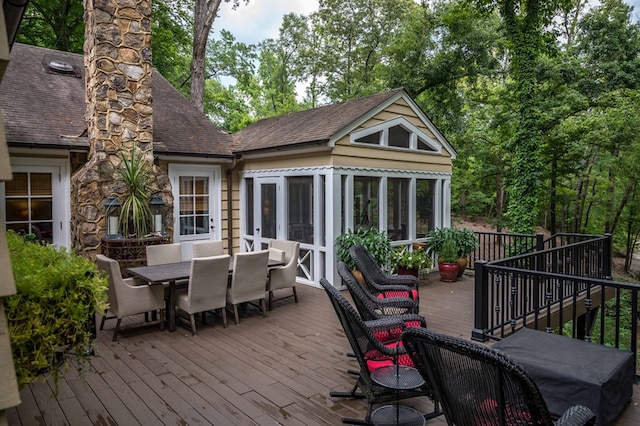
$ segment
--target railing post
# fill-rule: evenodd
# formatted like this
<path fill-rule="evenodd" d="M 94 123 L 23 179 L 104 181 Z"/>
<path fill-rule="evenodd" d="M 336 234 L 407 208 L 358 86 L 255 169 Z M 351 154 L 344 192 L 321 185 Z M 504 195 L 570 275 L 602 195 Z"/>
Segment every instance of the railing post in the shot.
<path fill-rule="evenodd" d="M 604 234 L 606 238 L 604 243 L 603 252 L 603 275 L 604 279 L 612 279 L 612 234 L 608 233 Z"/>
<path fill-rule="evenodd" d="M 484 266 L 488 263 L 483 260 L 479 260 L 474 263 L 475 273 L 475 284 L 474 307 L 474 328 L 472 331 L 472 340 L 480 341 L 483 342 L 489 340 L 487 335 L 488 325 L 488 271 Z"/>
<path fill-rule="evenodd" d="M 542 233 L 537 233 L 535 234 L 536 244 L 536 251 L 541 251 L 545 249 L 544 244 L 544 234 Z"/>

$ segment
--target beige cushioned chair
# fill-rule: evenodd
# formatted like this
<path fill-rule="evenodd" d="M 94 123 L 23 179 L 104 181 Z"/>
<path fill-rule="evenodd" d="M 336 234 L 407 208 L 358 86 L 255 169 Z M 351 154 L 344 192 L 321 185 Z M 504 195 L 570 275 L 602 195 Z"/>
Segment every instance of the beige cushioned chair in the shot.
<path fill-rule="evenodd" d="M 121 274 L 120 267 L 117 261 L 100 254 L 96 256 L 96 261 L 98 269 L 106 272 L 108 280 L 108 299 L 109 307 L 107 310 L 115 315 L 109 318 L 117 318 L 117 322 L 113 335 L 113 341 L 117 341 L 117 337 L 120 327 L 122 318 L 138 314 L 151 312 L 156 310 L 160 311 L 160 320 L 145 323 L 146 326 L 155 323 L 160 324 L 160 329 L 164 330 L 164 290 L 163 286 L 157 285 L 148 285 L 130 278 L 123 279 Z M 102 330 L 107 316 L 106 310 L 101 321 L 100 329 Z"/>
<path fill-rule="evenodd" d="M 269 278 L 267 288 L 269 294 L 268 309 L 271 310 L 274 301 L 290 297 L 294 298 L 296 304 L 298 300 L 295 286 L 297 273 L 300 243 L 295 241 L 279 240 L 271 240 L 269 244 L 269 249 L 273 251 L 278 250 L 284 253 L 284 266 L 273 267 L 269 269 Z M 274 291 L 291 287 L 293 294 L 278 298 L 274 298 Z"/>
<path fill-rule="evenodd" d="M 268 250 L 261 250 L 252 252 L 234 254 L 234 264 L 230 288 L 227 297 L 228 303 L 233 306 L 235 322 L 237 326 L 239 322 L 238 309 L 238 304 L 248 302 L 258 301 L 264 317 L 266 317 L 266 305 L 265 301 L 267 274 L 268 268 Z"/>
<path fill-rule="evenodd" d="M 223 256 L 201 257 L 194 257 L 191 262 L 191 269 L 187 292 L 179 295 L 176 300 L 176 307 L 181 310 L 189 314 L 189 322 L 178 316 L 176 319 L 191 326 L 192 335 L 196 335 L 195 314 L 202 313 L 204 322 L 206 311 L 217 310 L 221 308 L 224 328 L 227 328 L 226 307 L 227 284 L 228 282 L 229 255 L 221 255 Z"/>
<path fill-rule="evenodd" d="M 224 248 L 222 239 L 215 241 L 199 241 L 192 244 L 194 258 L 203 257 L 217 256 L 224 255 Z"/>
<path fill-rule="evenodd" d="M 171 263 L 177 263 L 182 261 L 180 243 L 173 243 L 169 244 L 163 244 L 146 246 L 147 265 L 151 266 L 155 265 Z"/>

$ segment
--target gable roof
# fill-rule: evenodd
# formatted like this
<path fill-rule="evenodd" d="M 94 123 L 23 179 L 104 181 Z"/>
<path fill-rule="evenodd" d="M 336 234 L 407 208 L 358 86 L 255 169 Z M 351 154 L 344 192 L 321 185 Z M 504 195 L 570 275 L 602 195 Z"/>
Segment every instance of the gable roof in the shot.
<path fill-rule="evenodd" d="M 405 92 L 401 87 L 390 91 L 350 100 L 339 103 L 260 120 L 235 133 L 237 145 L 236 152 L 242 152 L 280 147 L 313 143 L 328 143 L 334 135 L 349 126 L 355 121 L 380 105 L 400 92 Z"/>
<path fill-rule="evenodd" d="M 341 137 L 354 130 L 357 126 L 373 116 L 398 99 L 402 97 L 433 133 L 438 141 L 451 153 L 452 159 L 457 155 L 456 151 L 403 88 L 397 88 L 389 91 L 312 109 L 264 119 L 250 125 L 244 129 L 234 134 L 237 144 L 236 153 L 246 153 L 258 151 L 268 151 L 287 147 L 294 148 L 309 145 L 325 144 L 329 146 Z"/>
<path fill-rule="evenodd" d="M 12 48 L 9 66 L 0 85 L 1 110 L 4 117 L 8 146 L 49 147 L 75 149 L 89 149 L 89 140 L 86 133 L 84 92 L 85 88 L 83 59 L 82 55 L 48 49 L 16 43 Z M 154 152 L 161 154 L 224 157 L 232 157 L 233 137 L 216 127 L 157 71 L 153 70 L 153 123 Z M 63 75 L 47 71 L 50 60 L 71 64 L 74 70 L 72 75 Z"/>

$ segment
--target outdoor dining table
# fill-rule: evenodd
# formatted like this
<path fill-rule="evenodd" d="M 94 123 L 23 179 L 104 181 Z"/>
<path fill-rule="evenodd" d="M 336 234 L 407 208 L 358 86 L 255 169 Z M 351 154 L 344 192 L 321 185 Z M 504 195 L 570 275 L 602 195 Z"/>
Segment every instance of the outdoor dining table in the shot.
<path fill-rule="evenodd" d="M 176 282 L 189 279 L 191 267 L 191 261 L 184 261 L 176 263 L 158 264 L 158 265 L 134 267 L 128 269 L 129 274 L 145 281 L 150 285 L 155 285 L 164 283 L 168 283 L 169 295 L 167 314 L 168 327 L 169 331 L 175 331 L 176 327 L 176 312 L 175 308 L 176 300 Z M 269 259 L 268 264 L 269 268 L 280 266 L 284 264 L 282 261 Z M 233 273 L 234 259 L 232 255 L 229 265 L 229 274 Z"/>

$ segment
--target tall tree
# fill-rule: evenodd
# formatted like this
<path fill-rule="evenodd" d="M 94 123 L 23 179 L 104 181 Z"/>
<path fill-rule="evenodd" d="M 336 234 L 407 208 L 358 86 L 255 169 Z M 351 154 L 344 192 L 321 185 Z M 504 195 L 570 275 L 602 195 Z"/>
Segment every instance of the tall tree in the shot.
<path fill-rule="evenodd" d="M 31 0 L 27 7 L 17 35 L 16 41 L 23 43 L 45 47 L 57 50 L 78 53 L 83 53 L 84 30 L 83 5 L 81 1 L 75 0 Z"/>

